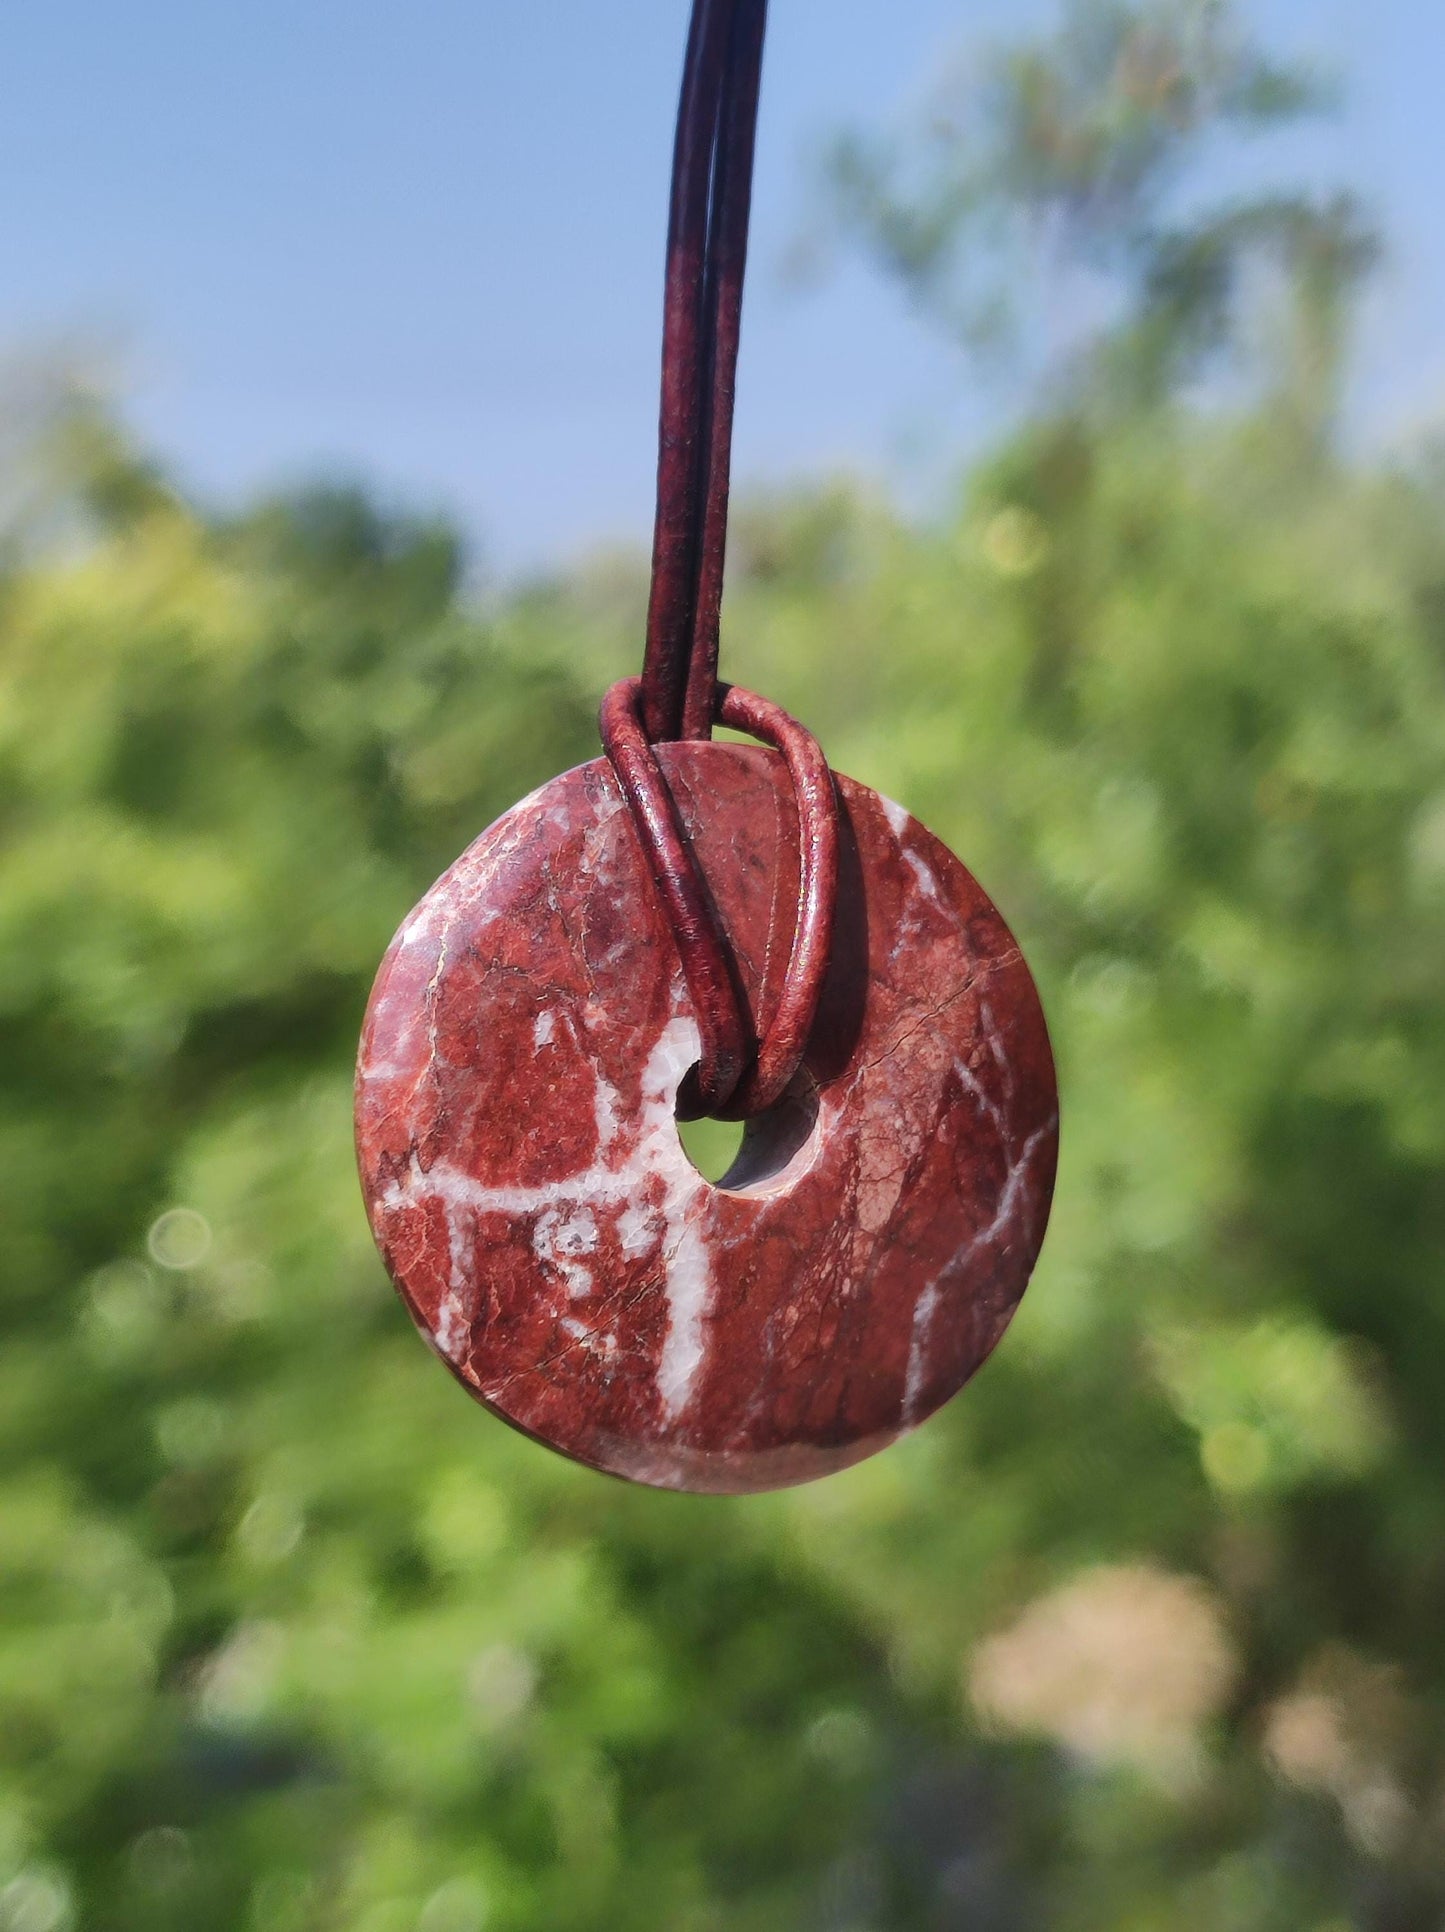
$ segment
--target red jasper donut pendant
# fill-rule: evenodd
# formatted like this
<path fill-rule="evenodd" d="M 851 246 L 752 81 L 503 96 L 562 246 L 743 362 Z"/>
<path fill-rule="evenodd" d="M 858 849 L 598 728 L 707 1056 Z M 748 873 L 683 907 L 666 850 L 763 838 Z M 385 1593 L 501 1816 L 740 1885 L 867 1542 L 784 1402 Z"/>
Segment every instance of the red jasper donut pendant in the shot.
<path fill-rule="evenodd" d="M 423 899 L 390 946 L 373 990 L 358 1064 L 358 1155 L 371 1223 L 391 1274 L 423 1332 L 477 1400 L 525 1432 L 589 1466 L 663 1488 L 742 1493 L 798 1483 L 863 1459 L 939 1408 L 991 1352 L 1022 1294 L 1043 1238 L 1056 1166 L 1058 1100 L 1045 1024 L 1030 973 L 999 914 L 961 863 L 902 809 L 842 777 L 842 870 L 829 975 L 803 1064 L 782 1102 L 747 1125 L 737 1163 L 716 1186 L 692 1168 L 678 1136 L 674 1102 L 699 1046 L 676 954 L 612 769 L 600 758 L 551 781 L 488 829 Z M 753 1022 L 767 1024 L 787 962 L 799 872 L 796 809 L 782 760 L 772 751 L 712 742 L 664 742 L 656 750 L 727 934 Z"/>

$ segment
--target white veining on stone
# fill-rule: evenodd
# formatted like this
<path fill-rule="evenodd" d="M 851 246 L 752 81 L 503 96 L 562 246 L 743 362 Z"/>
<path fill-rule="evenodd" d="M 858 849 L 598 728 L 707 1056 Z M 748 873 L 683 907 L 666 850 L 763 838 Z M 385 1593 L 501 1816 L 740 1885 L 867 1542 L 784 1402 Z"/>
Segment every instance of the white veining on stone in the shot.
<path fill-rule="evenodd" d="M 670 1420 L 686 1407 L 704 1358 L 703 1327 L 712 1290 L 711 1268 L 700 1217 L 709 1189 L 688 1160 L 676 1130 L 675 1091 L 699 1054 L 699 1032 L 691 1017 L 674 1017 L 662 1031 L 644 1069 L 635 1139 L 619 1161 L 614 1150 L 619 1128 L 617 1095 L 597 1077 L 598 1146 L 591 1164 L 566 1177 L 532 1186 L 486 1186 L 450 1163 L 438 1161 L 424 1172 L 414 1152 L 407 1173 L 384 1192 L 380 1204 L 387 1212 L 438 1201 L 445 1215 L 450 1249 L 450 1285 L 437 1317 L 437 1345 L 454 1361 L 467 1351 L 470 1334 L 465 1312 L 467 1238 L 481 1214 L 533 1218 L 533 1252 L 562 1279 L 572 1300 L 592 1292 L 594 1278 L 580 1257 L 594 1253 L 598 1239 L 596 1208 L 621 1208 L 617 1226 L 626 1252 L 636 1257 L 661 1244 L 668 1323 L 657 1367 L 657 1390 Z M 640 1205 L 649 1178 L 662 1182 L 661 1199 L 652 1213 Z"/>
<path fill-rule="evenodd" d="M 534 1023 L 533 1034 L 534 1049 L 540 1050 L 552 1042 L 556 1021 L 555 1013 L 550 1009 L 545 1009 L 538 1014 Z"/>
<path fill-rule="evenodd" d="M 914 1311 L 901 1414 L 905 1423 L 913 1421 L 922 1391 L 926 1369 L 929 1334 L 940 1291 L 940 1283 L 936 1281 L 928 1284 L 919 1295 Z"/>
<path fill-rule="evenodd" d="M 1020 1193 L 1026 1180 L 1029 1165 L 1037 1149 L 1053 1131 L 1054 1123 L 1051 1119 L 1028 1137 L 1016 1158 L 1010 1160 L 995 1212 L 991 1220 L 968 1241 L 950 1265 L 950 1272 L 967 1263 L 981 1249 L 1005 1231 L 1013 1217 Z"/>
<path fill-rule="evenodd" d="M 612 1147 L 617 1137 L 621 1124 L 618 1108 L 618 1096 L 612 1086 L 597 1073 L 594 1079 L 594 1110 L 599 1157 Z"/>
<path fill-rule="evenodd" d="M 569 815 L 559 803 L 555 794 L 558 781 L 553 779 L 534 789 L 512 807 L 483 837 L 488 837 L 500 828 L 507 827 L 513 820 L 519 820 L 525 829 L 531 830 L 539 823 L 545 823 L 565 832 L 572 829 Z"/>
<path fill-rule="evenodd" d="M 1006 1130 L 1004 1121 L 997 1103 L 990 1095 L 974 1073 L 961 1058 L 955 1058 L 953 1064 L 954 1071 L 964 1089 L 976 1103 L 995 1131 L 1002 1146 L 1006 1139 Z"/>
<path fill-rule="evenodd" d="M 1013 1219 L 1034 1153 L 1053 1131 L 1055 1122 L 1051 1119 L 1029 1136 L 1015 1159 L 1009 1161 L 1005 1180 L 992 1219 L 969 1239 L 934 1280 L 923 1289 L 915 1305 L 901 1414 L 904 1427 L 918 1420 L 918 1403 L 923 1391 L 932 1321 L 942 1289 L 966 1270 L 977 1254 L 1005 1232 Z M 971 1090 L 978 1091 L 977 1085 L 958 1061 L 954 1064 Z"/>
<path fill-rule="evenodd" d="M 895 835 L 901 842 L 911 822 L 911 814 L 902 806 L 891 799 L 878 793 L 878 800 L 884 816 Z"/>
<path fill-rule="evenodd" d="M 879 794 L 879 801 L 884 816 L 899 843 L 900 854 L 911 869 L 924 897 L 950 914 L 956 920 L 956 915 L 943 896 L 934 869 L 918 853 L 905 846 L 903 842 L 915 823 L 910 812 L 894 801 Z"/>
<path fill-rule="evenodd" d="M 594 1286 L 593 1271 L 581 1262 L 580 1256 L 594 1254 L 599 1240 L 594 1213 L 586 1206 L 558 1204 L 543 1211 L 537 1218 L 533 1227 L 532 1244 L 534 1253 L 566 1282 L 570 1299 L 579 1299 L 591 1293 Z"/>
<path fill-rule="evenodd" d="M 557 779 L 549 779 L 525 795 L 512 806 L 504 816 L 506 818 L 517 818 L 533 811 L 542 797 L 544 792 L 557 783 Z"/>
<path fill-rule="evenodd" d="M 936 877 L 932 869 L 922 857 L 911 849 L 900 848 L 903 857 L 912 870 L 924 895 L 936 905 L 943 905 Z"/>
<path fill-rule="evenodd" d="M 439 1044 L 438 1035 L 439 1021 L 437 991 L 447 962 L 452 929 L 460 915 L 460 908 L 454 906 L 443 924 L 434 969 L 423 993 L 422 1008 L 426 1015 L 427 1031 L 429 1046 L 429 1063 L 434 1066 L 439 1056 Z"/>
<path fill-rule="evenodd" d="M 698 1214 L 710 1190 L 688 1160 L 676 1127 L 675 1096 L 684 1076 L 697 1060 L 700 1043 L 697 1025 L 692 1018 L 676 1017 L 664 1029 L 649 1058 L 642 1082 L 641 1146 L 650 1149 L 650 1166 L 662 1176 L 665 1189 L 661 1207 L 664 1229 L 665 1290 L 669 1306 L 669 1323 L 657 1366 L 657 1390 L 669 1418 L 675 1418 L 687 1404 L 704 1356 L 702 1329 L 712 1290 L 710 1261 Z"/>
<path fill-rule="evenodd" d="M 456 1288 L 451 1287 L 439 1306 L 435 1340 L 439 1351 L 450 1360 L 457 1360 L 464 1351 L 464 1344 L 467 1338 L 467 1323 L 460 1304 L 461 1298 Z M 456 1250 L 455 1233 L 448 1224 L 454 1254 Z"/>
<path fill-rule="evenodd" d="M 657 1217 L 644 1203 L 634 1201 L 626 1204 L 618 1216 L 617 1233 L 623 1252 L 632 1259 L 648 1252 L 655 1244 L 657 1228 Z"/>
<path fill-rule="evenodd" d="M 463 1229 L 460 1207 L 453 1201 L 444 1198 L 443 1207 L 448 1237 L 449 1273 L 447 1290 L 439 1306 L 437 1322 L 437 1346 L 448 1359 L 455 1361 L 467 1346 L 470 1330 L 465 1303 L 468 1284 L 463 1263 Z"/>
<path fill-rule="evenodd" d="M 993 1010 L 987 998 L 980 996 L 979 1011 L 983 1023 L 985 1040 L 994 1061 L 1004 1079 L 1006 1095 L 1011 1098 L 1014 1090 L 1014 1072 L 1012 1062 L 1004 1046 Z"/>

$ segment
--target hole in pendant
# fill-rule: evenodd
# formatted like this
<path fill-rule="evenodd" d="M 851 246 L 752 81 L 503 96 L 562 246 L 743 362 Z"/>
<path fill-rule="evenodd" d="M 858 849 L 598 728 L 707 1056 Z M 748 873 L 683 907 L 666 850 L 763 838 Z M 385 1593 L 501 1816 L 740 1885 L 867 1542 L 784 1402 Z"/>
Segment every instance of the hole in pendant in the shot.
<path fill-rule="evenodd" d="M 719 1183 L 735 1164 L 740 1153 L 744 1137 L 744 1123 L 705 1116 L 693 1119 L 679 1119 L 678 1128 L 683 1147 L 692 1165 L 705 1179 L 714 1184 Z"/>
<path fill-rule="evenodd" d="M 734 1192 L 767 1193 L 785 1187 L 811 1164 L 818 1113 L 817 1085 L 805 1074 L 800 1074 L 782 1098 L 764 1113 L 742 1122 L 707 1117 L 678 1119 L 679 1137 L 690 1162 L 711 1185 Z"/>

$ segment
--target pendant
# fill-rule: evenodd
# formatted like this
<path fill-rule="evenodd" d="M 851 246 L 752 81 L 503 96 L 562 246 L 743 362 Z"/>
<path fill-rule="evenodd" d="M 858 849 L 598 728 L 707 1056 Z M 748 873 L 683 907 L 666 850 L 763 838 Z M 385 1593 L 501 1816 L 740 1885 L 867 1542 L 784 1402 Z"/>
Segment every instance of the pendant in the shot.
<path fill-rule="evenodd" d="M 775 704 L 717 680 L 731 426 L 766 0 L 694 0 L 678 117 L 667 254 L 657 511 L 642 677 L 614 684 L 599 715 L 605 756 L 549 782 L 486 831 L 422 900 L 385 955 L 368 1008 L 357 1076 L 357 1151 L 368 1214 L 387 1267 L 421 1330 L 475 1398 L 518 1429 L 590 1467 L 658 1487 L 733 1494 L 796 1484 L 858 1462 L 926 1418 L 958 1390 L 994 1347 L 1023 1292 L 1043 1238 L 1057 1162 L 1057 1097 L 1048 1037 L 1032 977 L 999 914 L 961 863 L 902 809 L 831 771 L 817 741 Z M 715 1186 L 690 1163 L 677 1129 L 679 1106 L 746 1117 L 738 1158 Z M 767 749 L 710 741 L 717 722 L 762 740 Z"/>
<path fill-rule="evenodd" d="M 677 1092 L 699 1057 L 699 1036 L 675 947 L 612 765 L 600 758 L 550 781 L 488 829 L 423 898 L 385 955 L 367 1011 L 357 1077 L 358 1156 L 369 1217 L 391 1275 L 422 1332 L 474 1398 L 515 1427 L 590 1467 L 663 1488 L 737 1494 L 796 1484 L 857 1462 L 933 1414 L 987 1358 L 1020 1299 L 1042 1242 L 1057 1162 L 1057 1097 L 1047 1030 L 1031 976 L 1004 921 L 960 861 L 900 807 L 839 776 L 839 881 L 832 945 L 820 1003 L 799 1070 L 777 1103 L 748 1121 L 734 1167 L 714 1185 L 692 1167 L 677 1132 Z M 762 1033 L 781 996 L 800 880 L 797 805 L 783 760 L 771 749 L 683 740 L 654 747 L 730 948 L 749 1021 Z"/>

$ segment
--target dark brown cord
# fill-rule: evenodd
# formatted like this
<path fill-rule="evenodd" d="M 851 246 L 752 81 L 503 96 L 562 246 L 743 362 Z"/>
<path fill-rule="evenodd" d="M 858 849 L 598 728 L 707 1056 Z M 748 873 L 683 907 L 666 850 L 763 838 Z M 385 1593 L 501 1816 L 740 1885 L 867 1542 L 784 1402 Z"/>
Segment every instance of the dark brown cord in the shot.
<path fill-rule="evenodd" d="M 711 734 L 725 538 L 735 378 L 767 0 L 694 0 L 675 141 L 665 288 L 657 501 L 652 577 L 643 672 L 643 717 L 651 740 Z"/>
<path fill-rule="evenodd" d="M 702 450 L 702 513 L 691 648 L 681 723 L 681 737 L 703 739 L 711 736 L 716 700 L 720 613 L 723 588 L 735 387 L 767 0 L 746 0 L 734 22 L 728 73 L 729 87 L 722 106 L 714 181 L 714 220 L 709 239 L 708 285 L 704 293 L 704 313 L 713 315 L 706 447 Z"/>
<path fill-rule="evenodd" d="M 690 657 L 699 549 L 698 478 L 704 435 L 712 327 L 704 313 L 714 160 L 735 0 L 694 0 L 676 129 L 666 262 L 656 518 L 643 674 L 643 716 L 648 735 L 654 741 L 678 736 Z"/>
<path fill-rule="evenodd" d="M 786 760 L 797 806 L 800 865 L 794 936 L 778 1007 L 762 1037 L 754 1063 L 732 1094 L 725 1111 L 739 1118 L 759 1113 L 779 1100 L 796 1073 L 815 1020 L 828 965 L 837 895 L 839 836 L 839 806 L 833 773 L 817 740 L 782 708 L 740 687 L 719 685 L 718 722 L 772 745 Z"/>
<path fill-rule="evenodd" d="M 624 794 L 676 944 L 700 1036 L 700 1063 L 679 1097 L 679 1111 L 684 1117 L 717 1112 L 731 1098 L 746 1065 L 747 1051 L 739 999 L 728 951 L 720 933 L 716 913 L 644 726 L 641 710 L 642 680 L 627 677 L 612 685 L 603 700 L 599 721 L 603 745 Z"/>
<path fill-rule="evenodd" d="M 776 1103 L 795 1075 L 816 1015 L 831 939 L 837 882 L 838 802 L 832 775 L 817 741 L 787 713 L 759 696 L 717 682 L 719 620 L 724 569 L 735 380 L 767 0 L 693 0 L 675 144 L 666 277 L 656 525 L 643 673 L 612 686 L 600 711 L 601 738 L 630 810 L 673 933 L 700 1034 L 700 1061 L 678 1096 L 680 1114 L 752 1115 Z M 798 806 L 800 866 L 794 937 L 778 1006 L 759 1043 L 751 1038 L 732 954 L 652 746 L 665 739 L 709 737 L 715 720 L 759 738 L 784 756 Z"/>
<path fill-rule="evenodd" d="M 600 725 L 604 747 L 627 801 L 674 936 L 700 1035 L 700 1062 L 679 1100 L 683 1116 L 710 1113 L 741 1118 L 763 1111 L 781 1097 L 796 1072 L 815 1019 L 831 943 L 838 873 L 838 804 L 833 776 L 817 740 L 782 708 L 737 686 L 720 685 L 716 721 L 769 743 L 786 761 L 798 809 L 799 874 L 794 935 L 779 1004 L 754 1055 L 743 1025 L 743 1007 L 724 933 L 641 717 L 641 679 L 628 677 L 611 686 L 601 706 Z"/>

